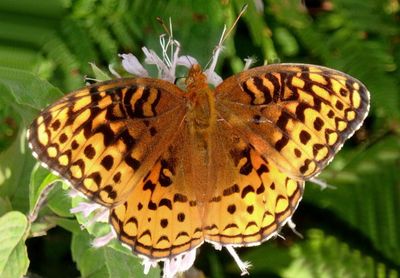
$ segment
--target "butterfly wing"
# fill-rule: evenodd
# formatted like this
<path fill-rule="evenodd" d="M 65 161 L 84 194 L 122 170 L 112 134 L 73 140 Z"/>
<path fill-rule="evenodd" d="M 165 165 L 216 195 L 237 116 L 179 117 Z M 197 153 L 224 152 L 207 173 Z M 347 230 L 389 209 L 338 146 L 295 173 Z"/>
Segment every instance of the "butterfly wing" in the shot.
<path fill-rule="evenodd" d="M 238 246 L 258 244 L 276 234 L 280 229 L 293 214 L 303 194 L 304 181 L 291 179 L 287 174 L 279 170 L 272 160 L 258 152 L 253 144 L 245 140 L 243 135 L 226 121 L 219 119 L 211 148 L 214 153 L 213 169 L 217 169 L 216 183 L 212 186 L 213 190 L 206 204 L 204 230 L 206 240 L 217 244 Z"/>
<path fill-rule="evenodd" d="M 369 104 L 369 96 L 365 86 L 350 76 L 337 71 L 317 66 L 281 64 L 256 68 L 241 73 L 227 79 L 216 88 L 217 125 L 211 149 L 217 159 L 213 163 L 218 170 L 218 182 L 206 208 L 205 239 L 219 244 L 240 246 L 258 244 L 278 232 L 280 228 L 293 214 L 303 194 L 305 180 L 317 175 L 360 125 L 366 116 Z"/>
<path fill-rule="evenodd" d="M 369 107 L 369 94 L 365 86 L 353 77 L 338 71 L 318 66 L 297 64 L 280 64 L 255 68 L 231 77 L 215 88 L 219 115 L 245 136 L 247 141 L 252 143 L 260 153 L 275 163 L 279 169 L 291 177 L 299 179 L 308 179 L 318 174 L 330 161 L 343 144 L 360 126 L 367 114 Z"/>
<path fill-rule="evenodd" d="M 143 78 L 141 79 L 119 79 L 93 85 L 71 93 L 65 96 L 41 112 L 40 116 L 31 125 L 28 136 L 29 144 L 35 156 L 46 166 L 64 178 L 77 189 L 96 202 L 108 206 L 112 206 L 121 202 L 133 191 L 137 183 L 142 180 L 159 157 L 164 147 L 171 138 L 185 115 L 186 104 L 185 93 L 169 82 L 152 79 Z"/>
<path fill-rule="evenodd" d="M 202 224 L 203 220 L 202 204 L 199 200 L 200 195 L 197 189 L 202 188 L 206 191 L 204 179 L 199 178 L 200 173 L 203 173 L 205 168 L 196 164 L 198 153 L 193 147 L 190 133 L 188 129 L 187 121 L 183 121 L 176 130 L 174 139 L 169 143 L 154 165 L 144 178 L 131 193 L 125 201 L 111 210 L 110 220 L 121 241 L 131 246 L 135 252 L 154 259 L 171 258 L 199 246 L 204 240 Z"/>

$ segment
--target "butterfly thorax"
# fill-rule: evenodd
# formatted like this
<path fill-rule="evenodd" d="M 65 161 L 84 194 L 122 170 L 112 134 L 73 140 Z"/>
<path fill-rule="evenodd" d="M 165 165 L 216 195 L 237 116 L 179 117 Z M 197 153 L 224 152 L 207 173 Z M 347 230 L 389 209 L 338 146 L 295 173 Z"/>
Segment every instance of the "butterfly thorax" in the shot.
<path fill-rule="evenodd" d="M 186 80 L 186 87 L 188 95 L 189 101 L 188 106 L 188 119 L 191 124 L 191 132 L 203 134 L 210 132 L 213 127 L 216 120 L 215 105 L 215 99 L 214 92 L 209 86 L 207 82 L 207 77 L 202 71 L 200 65 L 196 64 L 190 70 L 188 76 Z"/>

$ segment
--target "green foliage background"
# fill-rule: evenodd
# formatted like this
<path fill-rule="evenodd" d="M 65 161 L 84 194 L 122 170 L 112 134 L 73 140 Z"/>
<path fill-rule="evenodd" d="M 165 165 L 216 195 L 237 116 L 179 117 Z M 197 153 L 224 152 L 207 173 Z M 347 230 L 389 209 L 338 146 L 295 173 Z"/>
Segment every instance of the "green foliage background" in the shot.
<path fill-rule="evenodd" d="M 283 229 L 282 234 L 286 239 L 271 240 L 258 247 L 239 249 L 241 257 L 252 262 L 251 277 L 398 277 L 400 266 L 400 9 L 399 0 L 324 0 L 305 1 L 306 6 L 298 0 L 267 0 L 263 1 L 248 1 L 249 8 L 228 40 L 219 65 L 219 72 L 225 77 L 242 70 L 243 59 L 249 56 L 256 57 L 259 62 L 298 62 L 319 64 L 346 72 L 364 82 L 371 92 L 371 110 L 364 126 L 346 145 L 320 177 L 337 188 L 322 191 L 314 184 L 307 184 L 305 196 L 293 218 L 305 239 L 298 238 L 288 229 Z M 70 214 L 71 200 L 66 195 L 65 187 L 58 183 L 48 196 L 35 221 L 32 217 L 39 195 L 56 178 L 37 165 L 30 153 L 25 140 L 26 128 L 40 110 L 63 94 L 84 85 L 84 75 L 91 75 L 90 61 L 105 69 L 111 64 L 121 71 L 117 54 L 130 52 L 142 58 L 141 46 L 159 50 L 158 37 L 163 31 L 154 18 L 159 16 L 166 20 L 172 18 L 175 35 L 182 45 L 182 53 L 196 57 L 205 66 L 218 40 L 224 24 L 230 25 L 246 1 L 229 1 L 69 0 L 1 0 L 0 5 L 0 277 L 20 277 L 27 273 L 32 277 L 143 277 L 142 268 L 137 258 L 114 242 L 109 246 L 94 250 L 90 245 L 93 235 L 102 232 L 103 227 L 95 227 L 92 231 L 81 230 L 74 216 Z M 197 277 L 230 277 L 239 275 L 238 269 L 225 251 L 219 252 L 204 245 L 196 261 L 196 268 L 203 272 L 191 273 Z M 148 277 L 159 277 L 160 269 L 154 269 Z M 263 3 L 263 9 L 257 10 L 254 3 Z"/>

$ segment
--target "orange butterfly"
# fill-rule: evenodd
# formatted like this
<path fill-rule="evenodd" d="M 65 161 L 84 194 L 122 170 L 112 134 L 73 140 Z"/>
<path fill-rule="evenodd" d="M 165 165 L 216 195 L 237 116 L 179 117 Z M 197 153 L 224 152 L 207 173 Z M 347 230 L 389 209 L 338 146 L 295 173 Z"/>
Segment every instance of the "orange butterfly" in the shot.
<path fill-rule="evenodd" d="M 154 78 L 122 78 L 92 85 L 68 94 L 42 111 L 29 130 L 29 144 L 37 158 L 91 200 L 108 208 L 110 213 L 109 220 L 120 240 L 131 247 L 134 252 L 153 260 L 170 260 L 197 248 L 205 241 L 228 247 L 232 252 L 232 247 L 257 245 L 275 235 L 291 218 L 303 195 L 305 181 L 317 175 L 328 164 L 344 143 L 361 125 L 367 114 L 369 106 L 369 93 L 362 83 L 350 76 L 338 71 L 318 66 L 302 64 L 278 64 L 259 67 L 244 71 L 225 80 L 214 89 L 208 85 L 207 76 L 197 63 L 190 68 L 184 90 L 168 81 Z M 246 265 L 241 265 L 242 271 L 246 272 Z"/>

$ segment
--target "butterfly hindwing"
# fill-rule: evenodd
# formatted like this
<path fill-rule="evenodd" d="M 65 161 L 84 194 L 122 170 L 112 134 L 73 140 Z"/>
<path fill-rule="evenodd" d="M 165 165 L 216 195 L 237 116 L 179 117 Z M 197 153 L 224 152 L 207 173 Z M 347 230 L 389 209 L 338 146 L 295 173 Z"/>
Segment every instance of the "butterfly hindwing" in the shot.
<path fill-rule="evenodd" d="M 183 121 L 176 130 L 175 137 L 168 144 L 164 151 L 156 161 L 154 165 L 129 195 L 124 202 L 111 209 L 110 220 L 121 241 L 129 245 L 137 253 L 142 254 L 148 257 L 157 259 L 174 256 L 188 251 L 200 245 L 204 240 L 202 224 L 203 218 L 203 206 L 198 197 L 196 186 L 200 183 L 204 185 L 204 181 L 197 181 L 197 185 L 192 170 L 203 172 L 203 168 L 192 169 L 193 163 L 190 140 L 187 124 Z"/>
<path fill-rule="evenodd" d="M 276 234 L 284 224 L 293 214 L 302 197 L 304 186 L 304 181 L 295 181 L 279 170 L 272 161 L 259 153 L 251 143 L 245 141 L 239 133 L 231 127 L 229 123 L 221 119 L 217 125 L 212 147 L 214 161 L 212 163 L 217 174 L 216 181 L 205 208 L 206 214 L 204 228 L 206 240 L 221 245 L 232 245 L 237 246 L 256 245 Z"/>

